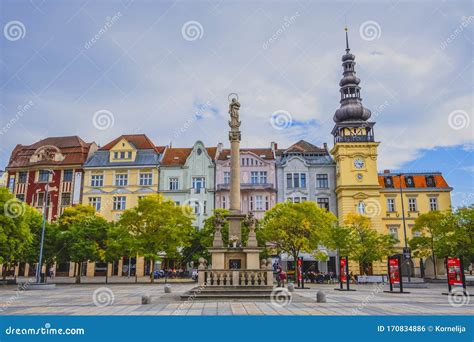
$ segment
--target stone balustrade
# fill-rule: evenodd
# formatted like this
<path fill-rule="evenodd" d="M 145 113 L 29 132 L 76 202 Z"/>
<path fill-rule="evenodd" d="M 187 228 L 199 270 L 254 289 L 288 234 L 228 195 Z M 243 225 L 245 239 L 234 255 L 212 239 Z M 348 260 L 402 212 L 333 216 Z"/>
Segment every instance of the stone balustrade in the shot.
<path fill-rule="evenodd" d="M 272 271 L 256 269 L 257 270 L 215 270 L 203 269 L 199 271 L 199 285 L 214 286 L 222 287 L 223 286 L 273 286 L 273 273 Z"/>

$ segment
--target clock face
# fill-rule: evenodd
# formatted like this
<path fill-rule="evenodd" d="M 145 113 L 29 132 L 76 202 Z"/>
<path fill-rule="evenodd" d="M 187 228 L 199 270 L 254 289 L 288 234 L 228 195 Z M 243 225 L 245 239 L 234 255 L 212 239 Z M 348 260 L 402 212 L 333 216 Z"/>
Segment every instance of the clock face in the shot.
<path fill-rule="evenodd" d="M 359 169 L 363 168 L 365 163 L 364 164 L 364 160 L 358 158 L 354 160 L 354 164 L 355 168 Z"/>

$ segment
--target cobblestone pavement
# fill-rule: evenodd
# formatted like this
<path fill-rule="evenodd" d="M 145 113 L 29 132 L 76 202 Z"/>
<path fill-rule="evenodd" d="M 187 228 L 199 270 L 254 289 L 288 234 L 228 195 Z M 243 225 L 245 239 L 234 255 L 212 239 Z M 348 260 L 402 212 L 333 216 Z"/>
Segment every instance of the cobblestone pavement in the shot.
<path fill-rule="evenodd" d="M 90 284 L 86 285 L 57 285 L 55 290 L 18 291 L 16 286 L 8 285 L 0 285 L 0 315 L 402 315 L 472 315 L 474 311 L 474 297 L 469 298 L 470 302 L 466 303 L 468 297 L 464 297 L 464 302 L 457 305 L 451 304 L 447 296 L 442 294 L 447 288 L 441 284 L 428 284 L 429 288 L 406 289 L 410 294 L 392 294 L 383 292 L 389 286 L 379 285 L 357 285 L 353 286 L 357 291 L 343 292 L 334 290 L 335 285 L 319 285 L 309 284 L 309 289 L 297 289 L 293 295 L 289 304 L 282 306 L 275 305 L 269 300 L 218 301 L 180 300 L 179 295 L 196 285 L 194 284 L 172 284 L 172 294 L 164 294 L 164 284 Z M 326 294 L 327 303 L 316 303 L 316 293 L 320 289 Z M 144 293 L 151 296 L 151 304 L 141 305 L 141 297 Z M 467 290 L 473 293 L 474 289 L 471 287 Z"/>

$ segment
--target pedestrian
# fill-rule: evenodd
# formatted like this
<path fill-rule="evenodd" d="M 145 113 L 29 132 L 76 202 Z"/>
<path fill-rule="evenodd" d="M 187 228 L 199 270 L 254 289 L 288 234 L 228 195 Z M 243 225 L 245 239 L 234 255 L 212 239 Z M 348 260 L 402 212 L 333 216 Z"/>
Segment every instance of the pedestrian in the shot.
<path fill-rule="evenodd" d="M 279 286 L 284 287 L 285 285 L 285 281 L 287 277 L 285 272 L 283 271 L 281 271 L 279 275 L 279 281 L 280 279 Z"/>
<path fill-rule="evenodd" d="M 54 279 L 54 274 L 55 270 L 54 266 L 51 266 L 49 269 L 49 271 L 50 279 Z"/>

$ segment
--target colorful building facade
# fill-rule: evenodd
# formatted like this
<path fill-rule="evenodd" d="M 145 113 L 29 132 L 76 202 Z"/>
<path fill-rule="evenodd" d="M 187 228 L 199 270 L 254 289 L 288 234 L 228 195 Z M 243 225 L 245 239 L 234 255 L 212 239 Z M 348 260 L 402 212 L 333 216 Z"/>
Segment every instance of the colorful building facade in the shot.
<path fill-rule="evenodd" d="M 46 138 L 31 145 L 17 145 L 13 151 L 7 167 L 8 177 L 8 188 L 18 199 L 41 211 L 46 200 L 46 190 L 48 186 L 48 210 L 46 214 L 48 220 L 54 220 L 61 215 L 65 207 L 82 203 L 83 175 L 83 164 L 97 149 L 97 145 L 93 142 L 88 144 L 76 136 Z"/>
<path fill-rule="evenodd" d="M 215 179 L 215 159 L 218 152 L 218 147 L 208 147 L 207 149 L 201 141 L 197 141 L 192 148 L 177 148 L 171 147 L 167 148 L 160 166 L 160 182 L 159 191 L 166 197 L 170 198 L 179 205 L 187 205 L 193 207 L 196 218 L 194 222 L 194 226 L 199 229 L 203 227 L 205 219 L 213 215 L 214 207 Z"/>
<path fill-rule="evenodd" d="M 257 219 L 263 218 L 265 212 L 273 207 L 277 201 L 276 165 L 275 160 L 276 144 L 272 143 L 272 148 L 252 149 L 240 149 L 240 155 L 241 159 L 240 168 L 241 202 L 241 210 L 244 215 L 252 211 Z M 216 163 L 216 207 L 219 208 L 229 209 L 230 201 L 230 149 L 223 149 L 219 151 Z"/>

